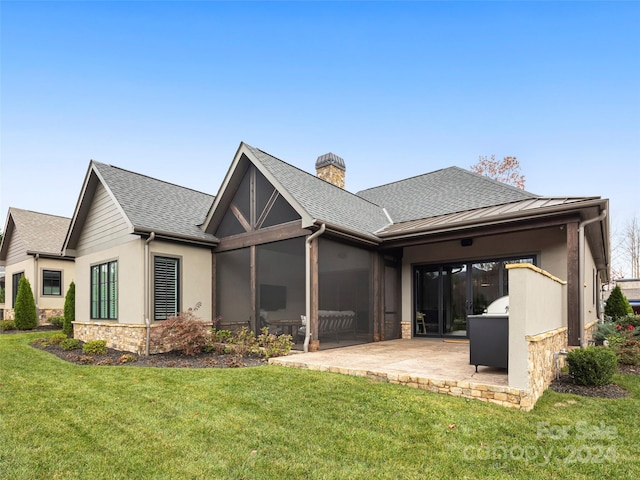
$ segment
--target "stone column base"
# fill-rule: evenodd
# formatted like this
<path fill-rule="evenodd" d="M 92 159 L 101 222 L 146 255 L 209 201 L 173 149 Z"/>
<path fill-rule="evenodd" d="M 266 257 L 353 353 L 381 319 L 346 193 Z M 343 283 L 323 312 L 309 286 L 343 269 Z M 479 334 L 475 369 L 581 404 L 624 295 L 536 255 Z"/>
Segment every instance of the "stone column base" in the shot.
<path fill-rule="evenodd" d="M 310 352 L 314 352 L 319 351 L 320 347 L 320 341 L 318 340 L 311 340 L 309 343 L 308 347 L 308 351 Z"/>
<path fill-rule="evenodd" d="M 402 321 L 401 324 L 401 338 L 404 339 L 408 339 L 412 338 L 411 323 L 411 322 L 406 321 Z"/>

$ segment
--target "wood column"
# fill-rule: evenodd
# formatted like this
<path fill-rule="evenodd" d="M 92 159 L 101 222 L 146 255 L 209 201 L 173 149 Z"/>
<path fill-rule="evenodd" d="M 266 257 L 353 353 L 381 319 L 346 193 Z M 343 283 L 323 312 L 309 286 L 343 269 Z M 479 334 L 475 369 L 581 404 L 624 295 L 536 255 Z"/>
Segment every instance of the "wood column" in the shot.
<path fill-rule="evenodd" d="M 319 299 L 319 274 L 318 261 L 319 257 L 318 244 L 318 238 L 311 240 L 310 249 L 310 314 L 310 318 L 307 320 L 311 335 L 308 351 L 319 351 L 320 343 L 318 336 L 318 321 Z"/>
<path fill-rule="evenodd" d="M 217 289 L 216 264 L 216 255 L 213 251 L 211 252 L 212 258 L 211 283 L 211 312 L 213 325 L 215 328 L 219 328 L 216 322 L 217 314 Z"/>
<path fill-rule="evenodd" d="M 579 239 L 578 230 L 579 222 L 571 222 L 566 224 L 567 246 L 567 310 L 568 344 L 571 346 L 579 346 L 581 334 L 579 312 L 580 314 L 579 302 L 580 294 L 579 263 L 581 252 L 579 252 Z"/>

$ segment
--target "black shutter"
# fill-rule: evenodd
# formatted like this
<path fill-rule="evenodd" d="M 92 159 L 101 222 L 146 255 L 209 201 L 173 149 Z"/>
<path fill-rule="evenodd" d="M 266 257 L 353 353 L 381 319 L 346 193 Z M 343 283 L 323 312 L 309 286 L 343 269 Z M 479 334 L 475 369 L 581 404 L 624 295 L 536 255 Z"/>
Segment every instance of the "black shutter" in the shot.
<path fill-rule="evenodd" d="M 174 258 L 162 257 L 154 257 L 154 320 L 164 320 L 177 315 L 179 311 L 179 293 L 178 289 L 179 285 L 178 277 L 179 273 L 179 260 Z"/>

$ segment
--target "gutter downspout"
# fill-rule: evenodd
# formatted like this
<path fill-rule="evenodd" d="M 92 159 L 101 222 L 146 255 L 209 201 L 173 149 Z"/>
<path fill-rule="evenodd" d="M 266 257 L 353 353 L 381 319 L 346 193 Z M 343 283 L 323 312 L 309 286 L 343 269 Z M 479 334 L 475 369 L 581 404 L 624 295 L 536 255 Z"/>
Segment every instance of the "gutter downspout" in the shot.
<path fill-rule="evenodd" d="M 309 344 L 311 337 L 310 325 L 311 307 L 311 283 L 310 274 L 311 270 L 310 263 L 310 250 L 312 241 L 324 233 L 326 229 L 326 225 L 323 223 L 317 231 L 312 234 L 306 239 L 305 258 L 306 276 L 305 274 L 306 290 L 306 320 L 305 337 L 303 351 L 307 354 Z"/>
<path fill-rule="evenodd" d="M 150 252 L 149 245 L 155 238 L 155 232 L 151 232 L 148 238 L 146 239 L 144 249 L 144 313 L 146 329 L 145 350 L 145 356 L 149 356 L 150 348 L 150 270 L 149 272 L 150 265 Z"/>
<path fill-rule="evenodd" d="M 34 287 L 33 292 L 34 298 L 37 314 L 39 320 L 39 313 L 38 300 L 39 296 L 38 294 L 39 290 L 39 286 L 38 277 L 39 279 L 38 270 L 38 266 L 40 255 L 39 253 L 36 253 L 34 257 Z M 14 307 L 15 309 L 15 304 Z"/>
<path fill-rule="evenodd" d="M 584 329 L 584 304 L 585 270 L 585 227 L 590 224 L 595 222 L 604 220 L 607 214 L 607 210 L 605 208 L 598 217 L 587 220 L 580 223 L 578 228 L 579 240 L 579 319 L 580 330 L 579 337 L 581 349 L 586 347 Z"/>

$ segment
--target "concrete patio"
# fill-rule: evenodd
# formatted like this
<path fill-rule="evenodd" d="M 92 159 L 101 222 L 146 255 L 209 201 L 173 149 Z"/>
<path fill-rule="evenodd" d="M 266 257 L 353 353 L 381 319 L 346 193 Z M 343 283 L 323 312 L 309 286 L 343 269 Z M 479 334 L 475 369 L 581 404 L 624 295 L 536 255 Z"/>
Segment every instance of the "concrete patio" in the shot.
<path fill-rule="evenodd" d="M 508 376 L 506 370 L 480 366 L 476 374 L 474 366 L 469 364 L 469 344 L 458 341 L 448 341 L 440 339 L 400 339 L 338 348 L 309 353 L 293 353 L 289 356 L 270 359 L 269 364 L 373 378 L 382 381 L 410 386 L 434 392 L 481 400 L 516 408 L 522 408 L 522 391 L 508 387 Z"/>

